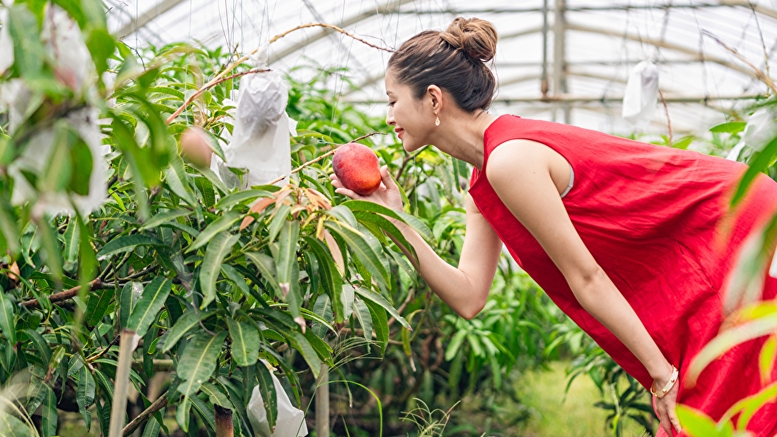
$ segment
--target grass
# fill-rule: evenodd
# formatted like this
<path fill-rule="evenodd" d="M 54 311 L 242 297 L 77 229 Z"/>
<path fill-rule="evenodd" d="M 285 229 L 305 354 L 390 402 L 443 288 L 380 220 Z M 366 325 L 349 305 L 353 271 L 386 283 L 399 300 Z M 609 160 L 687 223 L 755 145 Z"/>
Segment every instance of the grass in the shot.
<path fill-rule="evenodd" d="M 517 383 L 520 399 L 527 408 L 530 416 L 521 435 L 526 437 L 545 436 L 592 437 L 611 435 L 604 427 L 606 415 L 605 411 L 593 406 L 600 399 L 598 390 L 590 379 L 582 376 L 575 380 L 565 398 L 564 391 L 567 380 L 565 374 L 566 362 L 555 362 L 550 364 L 550 370 L 526 373 Z M 639 437 L 643 435 L 643 429 L 633 421 L 626 420 L 623 437 Z"/>

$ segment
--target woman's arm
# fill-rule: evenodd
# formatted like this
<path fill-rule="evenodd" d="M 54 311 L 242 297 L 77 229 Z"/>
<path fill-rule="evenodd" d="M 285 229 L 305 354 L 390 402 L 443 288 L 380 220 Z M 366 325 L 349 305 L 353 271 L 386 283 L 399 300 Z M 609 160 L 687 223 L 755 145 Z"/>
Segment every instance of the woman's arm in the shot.
<path fill-rule="evenodd" d="M 443 260 L 423 239 L 417 232 L 407 225 L 396 220 L 392 220 L 415 250 L 418 261 L 415 267 L 429 287 L 448 305 L 457 313 L 465 318 L 470 319 L 476 316 L 484 306 L 491 286 L 497 265 L 502 244 L 495 232 L 478 210 L 472 201 L 468 197 L 466 209 L 466 233 L 459 266 L 453 267 Z M 333 174 L 332 183 L 336 188 L 336 192 L 352 198 L 372 201 L 396 210 L 403 210 L 398 188 L 384 166 L 381 170 L 383 185 L 371 196 L 363 197 L 343 187 L 340 181 Z"/>
<path fill-rule="evenodd" d="M 672 368 L 632 308 L 607 275 L 597 263 L 577 233 L 566 211 L 550 173 L 551 164 L 562 158 L 554 151 L 541 143 L 525 140 L 507 141 L 495 149 L 489 158 L 486 170 L 488 179 L 501 200 L 519 221 L 529 230 L 563 274 L 581 306 L 613 333 L 642 363 L 660 387 L 664 386 L 671 376 Z M 659 402 L 659 412 L 663 418 L 669 418 L 673 426 L 679 430 L 679 423 L 674 412 L 677 384 L 674 385 L 675 397 L 665 396 Z M 665 428 L 670 425 L 663 421 Z"/>

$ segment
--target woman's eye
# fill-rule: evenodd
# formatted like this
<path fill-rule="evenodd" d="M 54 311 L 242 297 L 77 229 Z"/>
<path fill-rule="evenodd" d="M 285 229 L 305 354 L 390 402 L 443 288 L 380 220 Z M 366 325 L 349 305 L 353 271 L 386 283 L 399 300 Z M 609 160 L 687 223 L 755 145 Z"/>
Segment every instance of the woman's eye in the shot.
<path fill-rule="evenodd" d="M 386 105 L 389 106 L 393 106 L 395 102 L 390 102 Z"/>

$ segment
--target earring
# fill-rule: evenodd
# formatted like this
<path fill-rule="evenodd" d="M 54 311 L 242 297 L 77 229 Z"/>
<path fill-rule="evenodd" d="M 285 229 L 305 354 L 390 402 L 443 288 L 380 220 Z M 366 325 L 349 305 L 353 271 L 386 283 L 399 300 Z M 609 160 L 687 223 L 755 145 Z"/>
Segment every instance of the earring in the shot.
<path fill-rule="evenodd" d="M 440 125 L 440 121 L 439 117 L 436 117 L 435 124 L 435 126 L 439 126 Z"/>

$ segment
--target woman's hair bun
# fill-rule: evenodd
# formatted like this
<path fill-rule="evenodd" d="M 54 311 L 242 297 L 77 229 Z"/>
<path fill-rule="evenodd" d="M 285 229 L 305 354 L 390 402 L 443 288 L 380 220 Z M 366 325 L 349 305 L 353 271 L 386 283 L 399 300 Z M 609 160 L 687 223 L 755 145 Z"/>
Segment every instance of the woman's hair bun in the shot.
<path fill-rule="evenodd" d="M 462 17 L 457 17 L 449 26 L 445 32 L 441 32 L 440 36 L 455 48 L 461 50 L 470 58 L 479 60 L 483 62 L 487 62 L 493 59 L 495 55 L 498 38 L 496 29 L 491 22 L 477 18 L 472 18 L 466 19 Z"/>

